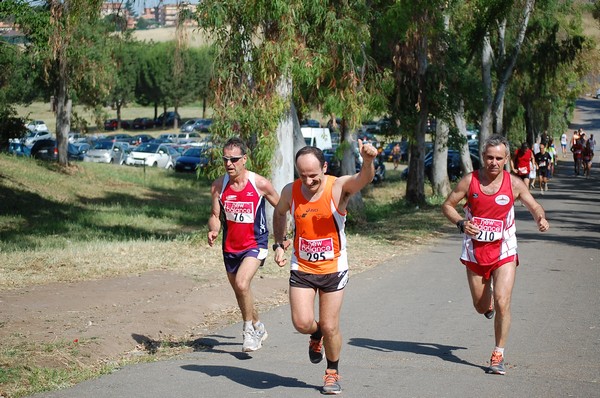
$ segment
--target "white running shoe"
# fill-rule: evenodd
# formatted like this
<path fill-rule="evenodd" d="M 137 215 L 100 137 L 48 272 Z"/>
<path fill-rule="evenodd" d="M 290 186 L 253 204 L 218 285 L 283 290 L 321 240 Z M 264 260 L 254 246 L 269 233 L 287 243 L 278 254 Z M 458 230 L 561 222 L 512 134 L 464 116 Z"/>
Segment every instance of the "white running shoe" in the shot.
<path fill-rule="evenodd" d="M 261 342 L 255 330 L 244 330 L 242 334 L 243 334 L 243 341 L 242 352 L 252 352 L 257 350 L 261 348 Z"/>

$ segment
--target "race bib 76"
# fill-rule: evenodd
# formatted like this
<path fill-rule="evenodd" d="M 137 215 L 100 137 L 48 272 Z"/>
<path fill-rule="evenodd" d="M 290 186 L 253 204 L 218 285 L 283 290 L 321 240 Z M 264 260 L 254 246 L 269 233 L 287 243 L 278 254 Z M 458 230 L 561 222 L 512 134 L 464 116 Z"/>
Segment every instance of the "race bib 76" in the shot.
<path fill-rule="evenodd" d="M 232 221 L 238 223 L 254 223 L 254 206 L 253 202 L 242 202 L 224 201 L 224 210 L 226 217 L 227 221 Z"/>

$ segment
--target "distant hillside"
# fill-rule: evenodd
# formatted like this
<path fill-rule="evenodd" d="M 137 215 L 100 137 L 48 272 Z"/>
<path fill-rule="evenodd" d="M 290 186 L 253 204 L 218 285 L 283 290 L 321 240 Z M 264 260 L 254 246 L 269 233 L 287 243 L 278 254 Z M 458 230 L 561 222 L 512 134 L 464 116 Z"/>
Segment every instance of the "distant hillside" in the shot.
<path fill-rule="evenodd" d="M 138 41 L 152 41 L 156 42 L 175 41 L 175 27 L 168 27 L 166 28 L 162 28 L 143 30 L 134 30 L 133 35 Z M 192 47 L 200 47 L 209 44 L 209 41 L 204 33 L 197 28 L 193 27 L 187 28 L 187 33 L 189 40 L 189 45 Z"/>

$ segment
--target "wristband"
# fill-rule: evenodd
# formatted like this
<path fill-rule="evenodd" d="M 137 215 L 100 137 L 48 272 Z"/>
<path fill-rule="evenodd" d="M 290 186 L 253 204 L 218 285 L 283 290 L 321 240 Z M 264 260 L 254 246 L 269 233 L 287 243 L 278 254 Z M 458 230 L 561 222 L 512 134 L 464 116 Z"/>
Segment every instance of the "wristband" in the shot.
<path fill-rule="evenodd" d="M 285 248 L 283 244 L 284 243 L 274 243 L 272 247 L 273 251 L 275 251 L 278 249 L 276 248 L 281 248 L 285 250 Z"/>
<path fill-rule="evenodd" d="M 461 220 L 457 222 L 456 225 L 459 231 L 459 232 L 464 234 L 464 226 L 465 220 Z"/>

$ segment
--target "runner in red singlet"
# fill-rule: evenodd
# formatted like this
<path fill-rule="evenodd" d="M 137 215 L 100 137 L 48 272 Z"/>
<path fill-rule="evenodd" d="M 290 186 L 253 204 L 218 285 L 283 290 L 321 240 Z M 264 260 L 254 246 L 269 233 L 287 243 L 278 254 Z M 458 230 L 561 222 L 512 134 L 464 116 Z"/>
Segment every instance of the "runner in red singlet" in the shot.
<path fill-rule="evenodd" d="M 310 335 L 309 346 L 309 358 L 312 363 L 320 363 L 323 358 L 323 345 L 327 362 L 322 393 L 338 395 L 341 391 L 339 380 L 338 365 L 342 342 L 339 324 L 344 291 L 348 278 L 348 263 L 344 228 L 346 217 L 346 208 L 351 195 L 359 191 L 372 181 L 375 172 L 373 162 L 378 153 L 376 148 L 359 140 L 359 151 L 364 161 L 358 173 L 337 178 L 325 174 L 327 167 L 323 153 L 319 148 L 307 146 L 296 153 L 296 163 L 299 179 L 283 188 L 280 199 L 274 213 L 275 260 L 280 267 L 286 264 L 284 241 L 287 212 L 291 213 L 294 226 L 293 252 L 291 261 L 290 284 L 289 294 L 293 325 L 298 332 Z M 319 321 L 315 319 L 314 309 L 317 292 L 319 296 Z"/>
<path fill-rule="evenodd" d="M 245 353 L 258 350 L 268 335 L 264 326 L 259 319 L 258 313 L 254 305 L 254 298 L 250 287 L 252 279 L 268 254 L 268 232 L 265 208 L 265 199 L 275 207 L 280 197 L 269 181 L 265 178 L 246 169 L 246 145 L 238 138 L 232 138 L 223 147 L 223 159 L 227 174 L 214 181 L 211 188 L 212 202 L 212 212 L 208 222 L 208 243 L 212 247 L 221 228 L 221 220 L 223 220 L 223 256 L 228 279 L 234 291 L 244 321 L 243 330 L 244 339 L 242 349 Z"/>
<path fill-rule="evenodd" d="M 495 347 L 490 360 L 489 373 L 505 374 L 504 359 L 504 349 L 511 323 L 510 305 L 518 262 L 516 233 L 513 202 L 518 199 L 523 203 L 533 216 L 541 233 L 549 229 L 544 210 L 540 204 L 536 202 L 523 180 L 503 170 L 510 155 L 508 142 L 503 136 L 495 135 L 487 139 L 483 147 L 482 157 L 483 165 L 482 169 L 464 176 L 442 206 L 443 214 L 455 224 L 463 235 L 463 249 L 460 261 L 466 265 L 468 281 L 475 309 L 488 318 L 492 318 L 496 312 L 494 323 L 495 339 Z M 467 199 L 464 208 L 466 220 L 460 215 L 456 208 L 463 199 Z"/>

